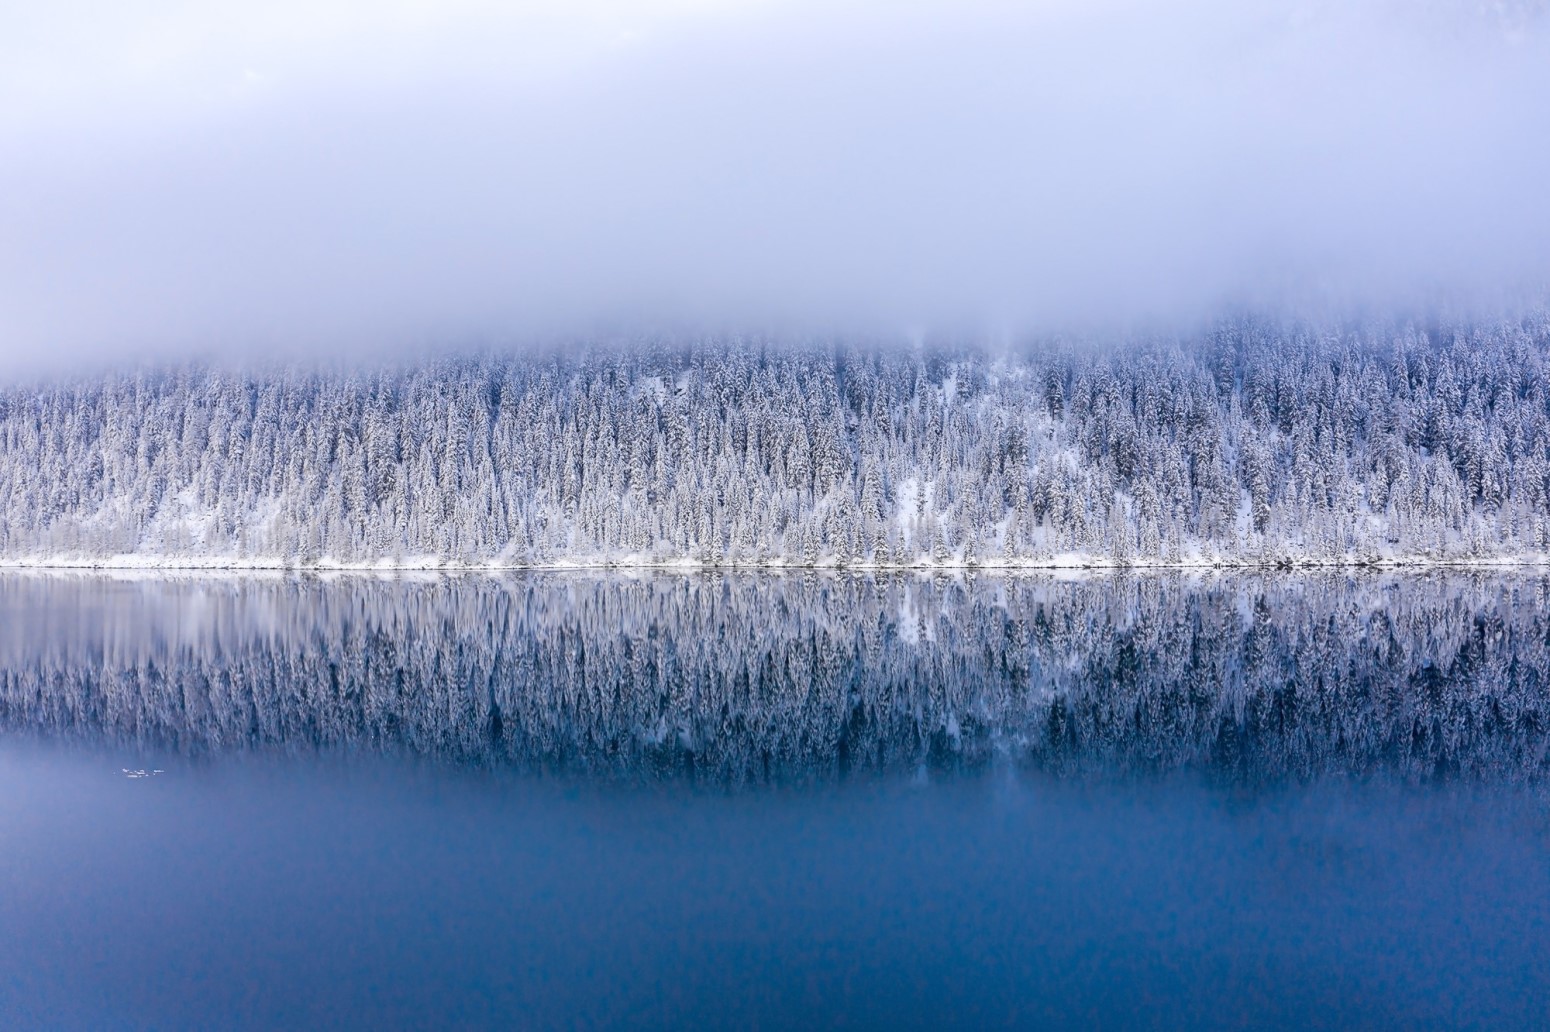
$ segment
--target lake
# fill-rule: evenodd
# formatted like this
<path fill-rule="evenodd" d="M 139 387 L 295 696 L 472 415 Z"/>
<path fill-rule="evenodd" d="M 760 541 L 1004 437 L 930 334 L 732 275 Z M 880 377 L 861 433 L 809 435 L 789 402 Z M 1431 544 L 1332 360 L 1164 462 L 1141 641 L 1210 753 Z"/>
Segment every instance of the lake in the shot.
<path fill-rule="evenodd" d="M 941 575 L 551 573 L 443 576 L 0 574 L 0 1024 L 13 1028 L 594 1027 L 1535 1028 L 1550 1017 L 1550 580 L 1537 571 L 1428 573 Z"/>

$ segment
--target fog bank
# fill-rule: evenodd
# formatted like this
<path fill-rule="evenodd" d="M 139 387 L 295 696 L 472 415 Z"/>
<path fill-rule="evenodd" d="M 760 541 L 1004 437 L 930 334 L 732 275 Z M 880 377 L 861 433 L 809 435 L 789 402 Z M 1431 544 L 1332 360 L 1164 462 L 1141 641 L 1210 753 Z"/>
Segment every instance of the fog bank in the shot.
<path fill-rule="evenodd" d="M 0 362 L 9 367 L 169 352 L 367 349 L 438 342 L 468 343 L 588 327 L 696 322 L 874 327 L 973 325 L 1020 330 L 1189 318 L 1241 304 L 1407 305 L 1432 297 L 1532 296 L 1550 279 L 1550 28 L 1542 4 L 1119 2 L 783 4 L 270 4 L 262 11 L 156 2 L 60 5 L 0 15 Z"/>

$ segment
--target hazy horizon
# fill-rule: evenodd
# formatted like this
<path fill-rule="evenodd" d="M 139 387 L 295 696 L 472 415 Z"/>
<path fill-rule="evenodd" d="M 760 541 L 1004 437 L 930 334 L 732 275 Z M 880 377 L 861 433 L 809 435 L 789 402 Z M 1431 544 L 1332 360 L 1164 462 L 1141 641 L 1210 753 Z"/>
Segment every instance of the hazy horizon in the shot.
<path fill-rule="evenodd" d="M 1504 305 L 1543 298 L 1550 271 L 1550 23 L 1544 3 L 1099 2 L 823 5 L 667 0 L 658 3 L 306 5 L 59 4 L 0 16 L 0 366 L 15 369 L 194 354 L 363 354 L 402 346 L 469 345 L 624 327 L 697 326 L 864 330 L 893 335 L 947 327 L 1014 333 L 1181 323 L 1249 307 L 1381 312 L 1435 304 Z"/>

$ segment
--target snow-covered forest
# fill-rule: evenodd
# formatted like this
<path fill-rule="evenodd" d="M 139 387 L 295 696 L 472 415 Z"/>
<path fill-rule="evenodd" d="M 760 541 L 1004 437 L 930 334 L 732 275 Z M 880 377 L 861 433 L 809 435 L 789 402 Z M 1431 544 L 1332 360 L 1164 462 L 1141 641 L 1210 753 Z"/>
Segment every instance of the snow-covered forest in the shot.
<path fill-rule="evenodd" d="M 363 370 L 181 366 L 7 385 L 0 393 L 0 555 L 6 562 L 231 565 L 525 566 L 619 564 L 926 566 L 1541 560 L 1550 548 L 1550 314 L 1507 322 L 1331 328 L 1243 319 L 1191 338 L 1150 338 L 1109 345 L 1052 341 L 1021 348 L 752 340 L 667 341 L 388 363 Z"/>
<path fill-rule="evenodd" d="M 5 573 L 0 586 L 0 733 L 110 742 L 130 756 L 168 752 L 195 760 L 235 752 L 383 751 L 499 766 L 635 777 L 689 777 L 734 784 L 869 771 L 953 770 L 1004 761 L 1066 776 L 1195 769 L 1241 787 L 1331 774 L 1541 784 L 1550 772 L 1550 583 L 1543 574 L 1433 573 L 1091 574 L 1072 582 L 1047 574 L 884 573 L 709 574 L 542 573 L 495 577 L 252 576 L 114 579 L 90 573 Z"/>

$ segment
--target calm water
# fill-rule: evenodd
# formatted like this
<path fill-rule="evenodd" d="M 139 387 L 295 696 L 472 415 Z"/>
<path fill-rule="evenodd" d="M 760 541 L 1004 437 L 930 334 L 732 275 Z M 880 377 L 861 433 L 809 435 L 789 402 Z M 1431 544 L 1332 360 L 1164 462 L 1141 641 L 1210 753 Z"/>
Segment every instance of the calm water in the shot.
<path fill-rule="evenodd" d="M 25 1028 L 396 1027 L 1544 1027 L 1550 1008 L 1550 578 L 1526 575 L 1000 578 L 543 575 L 417 579 L 0 575 L 0 1025 Z"/>

